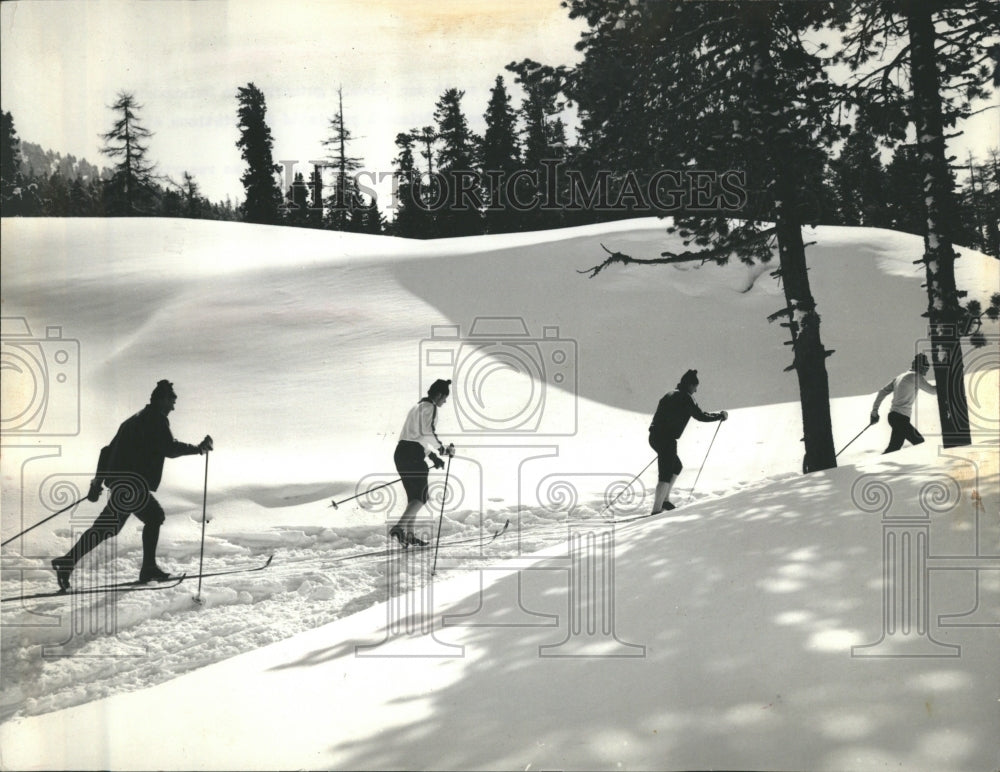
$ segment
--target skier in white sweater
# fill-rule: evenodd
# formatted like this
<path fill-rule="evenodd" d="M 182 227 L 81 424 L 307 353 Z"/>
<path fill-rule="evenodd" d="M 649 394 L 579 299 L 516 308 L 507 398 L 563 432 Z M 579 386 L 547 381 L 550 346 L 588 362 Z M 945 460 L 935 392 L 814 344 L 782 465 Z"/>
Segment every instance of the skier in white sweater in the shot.
<path fill-rule="evenodd" d="M 411 408 L 402 428 L 394 455 L 394 462 L 403 484 L 408 500 L 407 507 L 397 523 L 390 531 L 390 536 L 398 540 L 402 546 L 416 545 L 424 546 L 427 542 L 414 534 L 414 527 L 417 514 L 428 501 L 428 468 L 424 459 L 428 455 L 435 467 L 439 469 L 445 466 L 439 455 L 455 456 L 455 447 L 450 443 L 446 448 L 436 435 L 436 421 L 438 408 L 444 405 L 450 393 L 451 381 L 438 379 L 430 387 L 427 395 Z"/>
<path fill-rule="evenodd" d="M 914 359 L 910 369 L 894 378 L 877 393 L 871 410 L 871 424 L 877 423 L 879 419 L 879 406 L 891 393 L 893 397 L 887 419 L 892 431 L 889 443 L 883 454 L 898 451 L 906 440 L 915 445 L 924 442 L 924 438 L 911 423 L 911 416 L 918 389 L 936 395 L 936 388 L 925 379 L 930 366 L 927 356 L 919 353 Z"/>

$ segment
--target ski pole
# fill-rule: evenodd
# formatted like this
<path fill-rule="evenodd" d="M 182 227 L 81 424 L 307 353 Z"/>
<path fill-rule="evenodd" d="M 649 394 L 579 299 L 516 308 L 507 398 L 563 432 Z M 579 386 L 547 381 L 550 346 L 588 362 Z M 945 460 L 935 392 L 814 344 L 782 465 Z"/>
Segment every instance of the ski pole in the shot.
<path fill-rule="evenodd" d="M 1 546 L 5 546 L 16 539 L 61 514 L 62 514 L 78 505 L 88 498 L 84 496 L 65 507 L 26 529 L 2 542 Z"/>
<path fill-rule="evenodd" d="M 199 573 L 197 593 L 194 599 L 196 603 L 202 603 L 200 596 L 203 568 L 203 561 L 205 538 L 205 531 L 207 515 L 207 494 L 208 472 L 208 463 L 210 451 L 206 449 L 205 454 L 205 471 L 203 495 L 203 514 L 201 534 L 201 545 L 199 561 Z"/>
<path fill-rule="evenodd" d="M 395 484 L 396 482 L 400 482 L 401 478 L 397 478 L 397 479 L 366 490 L 353 496 L 344 499 L 340 501 L 332 501 L 330 506 L 338 510 L 339 505 L 373 492 L 382 488 Z"/>
<path fill-rule="evenodd" d="M 719 421 L 717 427 L 707 450 L 701 466 L 697 475 L 694 483 L 692 486 L 687 504 L 693 499 L 693 494 L 701 475 L 703 469 L 720 428 L 723 421 Z"/>
<path fill-rule="evenodd" d="M 439 524 L 435 546 L 434 558 L 432 567 L 431 576 L 435 575 L 436 569 L 436 563 L 438 552 L 443 519 L 444 508 L 447 495 L 447 488 L 450 471 L 451 455 L 449 455 L 446 470 L 446 475 L 444 485 L 444 490 L 442 496 L 441 512 L 439 518 Z"/>
<path fill-rule="evenodd" d="M 850 441 L 839 451 L 834 455 L 837 457 L 845 450 L 869 428 L 874 424 L 869 423 Z"/>
<path fill-rule="evenodd" d="M 604 512 L 614 505 L 625 491 L 631 488 L 632 484 L 657 460 L 658 456 L 654 456 L 654 458 L 625 486 L 621 490 L 610 503 L 605 506 L 599 514 L 599 516 L 603 517 Z"/>

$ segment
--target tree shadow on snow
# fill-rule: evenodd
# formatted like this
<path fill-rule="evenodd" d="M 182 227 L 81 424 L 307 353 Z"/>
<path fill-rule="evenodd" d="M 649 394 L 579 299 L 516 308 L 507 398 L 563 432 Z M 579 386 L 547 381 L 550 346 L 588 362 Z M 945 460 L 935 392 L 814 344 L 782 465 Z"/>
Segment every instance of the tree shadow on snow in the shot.
<path fill-rule="evenodd" d="M 445 666 L 461 670 L 436 690 L 397 697 L 394 706 L 412 706 L 413 720 L 395 720 L 378 733 L 337 742 L 329 751 L 343 768 L 609 768 L 616 765 L 641 768 L 865 768 L 893 761 L 914 768 L 958 768 L 989 764 L 989 715 L 995 712 L 982 676 L 997 672 L 987 652 L 996 635 L 995 630 L 940 627 L 938 616 L 974 608 L 978 590 L 967 570 L 931 584 L 931 635 L 941 645 L 961 646 L 959 657 L 852 657 L 883 635 L 883 513 L 859 510 L 842 480 L 858 472 L 847 468 L 834 473 L 803 476 L 781 487 L 741 492 L 722 502 L 707 502 L 617 529 L 614 556 L 614 615 L 601 617 L 615 632 L 582 640 L 592 656 L 564 657 L 582 637 L 571 634 L 570 561 L 565 557 L 545 558 L 528 570 L 501 578 L 473 598 L 434 613 L 437 640 L 464 646 L 464 655 Z M 934 534 L 945 553 L 969 543 L 966 530 L 956 528 L 962 500 L 934 514 Z M 878 476 L 892 481 L 897 511 L 919 510 L 914 497 L 924 481 L 886 462 Z M 284 665 L 289 668 L 309 667 L 352 655 L 357 642 L 343 642 Z M 441 661 L 411 658 L 405 665 L 417 669 Z M 996 525 L 988 523 L 990 544 L 997 544 Z"/>

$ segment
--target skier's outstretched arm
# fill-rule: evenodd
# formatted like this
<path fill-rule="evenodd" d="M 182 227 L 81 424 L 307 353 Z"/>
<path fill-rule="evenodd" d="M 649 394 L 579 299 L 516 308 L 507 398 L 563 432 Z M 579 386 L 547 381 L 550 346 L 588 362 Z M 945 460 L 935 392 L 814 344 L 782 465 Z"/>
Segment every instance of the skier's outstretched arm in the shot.
<path fill-rule="evenodd" d="M 894 391 L 894 381 L 891 381 L 878 392 L 877 393 L 872 406 L 870 418 L 872 423 L 876 423 L 879 419 L 879 410 L 881 403 Z"/>
<path fill-rule="evenodd" d="M 713 413 L 709 413 L 702 410 L 692 398 L 691 405 L 691 413 L 692 417 L 701 422 L 709 422 L 722 421 L 727 419 L 728 415 L 727 411 L 722 411 Z"/>
<path fill-rule="evenodd" d="M 208 434 L 198 445 L 182 442 L 174 439 L 168 425 L 162 428 L 159 439 L 162 452 L 164 457 L 169 458 L 176 458 L 181 456 L 202 454 L 207 450 L 213 450 L 212 439 Z"/>

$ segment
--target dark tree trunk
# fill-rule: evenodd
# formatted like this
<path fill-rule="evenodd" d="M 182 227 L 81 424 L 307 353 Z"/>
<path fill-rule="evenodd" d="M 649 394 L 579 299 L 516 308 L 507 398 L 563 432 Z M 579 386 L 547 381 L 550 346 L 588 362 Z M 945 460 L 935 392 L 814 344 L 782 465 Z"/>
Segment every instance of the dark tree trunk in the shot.
<path fill-rule="evenodd" d="M 761 132 L 762 153 L 770 156 L 768 165 L 773 172 L 772 191 L 775 202 L 775 223 L 782 278 L 793 342 L 793 366 L 798 378 L 803 424 L 803 439 L 805 447 L 804 471 L 810 472 L 837 467 L 829 403 L 829 385 L 825 362 L 827 354 L 820 337 L 820 319 L 809 283 L 800 221 L 796 209 L 798 187 L 794 178 L 794 148 L 786 148 L 779 130 Z M 756 93 L 762 97 L 760 122 L 770 122 L 774 118 L 766 113 L 779 113 L 785 105 L 774 87 L 776 79 L 770 52 L 771 22 L 765 3 L 751 15 L 755 36 L 756 58 L 752 79 Z"/>
<path fill-rule="evenodd" d="M 919 162 L 924 178 L 923 194 L 926 220 L 924 261 L 929 302 L 927 312 L 930 344 L 938 394 L 938 405 L 944 447 L 951 447 L 971 444 L 964 380 L 964 363 L 960 337 L 963 314 L 955 281 L 952 233 L 955 223 L 953 191 L 946 155 L 939 80 L 935 51 L 935 35 L 931 4 L 914 0 L 907 5 L 907 19 L 911 50 L 911 82 L 913 94 L 913 116 L 916 132 Z"/>
<path fill-rule="evenodd" d="M 837 467 L 831 421 L 829 384 L 825 363 L 827 353 L 820 336 L 820 320 L 809 285 L 801 227 L 785 206 L 779 206 L 777 213 L 776 230 L 785 298 L 789 309 L 794 355 L 793 365 L 798 377 L 805 447 L 804 471 L 810 472 Z"/>

